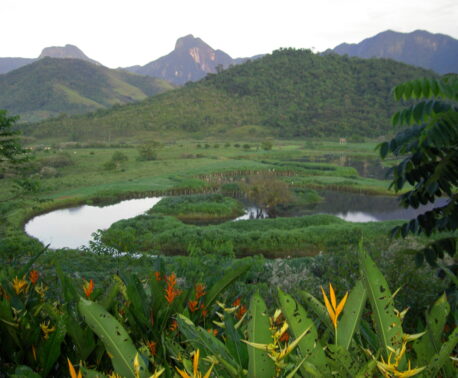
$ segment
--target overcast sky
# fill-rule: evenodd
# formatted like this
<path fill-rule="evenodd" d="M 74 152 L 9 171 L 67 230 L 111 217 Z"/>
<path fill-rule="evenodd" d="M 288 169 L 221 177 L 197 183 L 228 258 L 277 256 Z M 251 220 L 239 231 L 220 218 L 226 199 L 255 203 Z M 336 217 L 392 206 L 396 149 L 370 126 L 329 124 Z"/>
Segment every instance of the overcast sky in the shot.
<path fill-rule="evenodd" d="M 123 67 L 138 64 L 143 65 L 168 53 L 173 49 L 177 38 L 190 34 L 202 39 L 215 49 L 221 49 L 233 57 L 245 57 L 269 52 L 281 47 L 310 48 L 320 51 L 334 47 L 342 42 L 355 43 L 388 29 L 403 32 L 410 32 L 417 29 L 446 34 L 458 39 L 458 0 L 240 0 L 219 1 L 214 0 L 5 0 L 0 0 L 0 57 L 37 57 L 44 47 L 74 44 L 90 57 L 109 67 Z"/>

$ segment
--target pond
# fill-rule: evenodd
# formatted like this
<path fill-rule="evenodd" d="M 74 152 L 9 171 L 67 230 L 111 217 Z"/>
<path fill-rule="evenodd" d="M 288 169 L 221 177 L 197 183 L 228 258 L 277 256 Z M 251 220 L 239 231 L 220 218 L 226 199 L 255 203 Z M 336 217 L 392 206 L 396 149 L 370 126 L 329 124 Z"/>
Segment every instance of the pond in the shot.
<path fill-rule="evenodd" d="M 58 210 L 42 215 L 37 216 L 30 220 L 25 226 L 26 233 L 38 239 L 45 245 L 50 244 L 50 248 L 78 248 L 81 246 L 87 246 L 92 237 L 91 235 L 99 229 L 105 229 L 109 228 L 111 224 L 122 219 L 132 218 L 145 212 L 159 202 L 162 197 L 149 197 L 151 198 L 135 199 L 122 201 L 116 204 L 102 207 L 85 205 L 71 208 Z"/>
<path fill-rule="evenodd" d="M 127 200 L 109 206 L 99 207 L 86 205 L 54 211 L 33 218 L 24 226 L 27 234 L 38 239 L 46 245 L 50 243 L 50 248 L 76 248 L 87 245 L 92 238 L 91 234 L 99 229 L 106 229 L 117 220 L 132 218 L 145 212 L 158 203 L 161 197 L 152 197 L 148 198 Z M 406 209 L 400 208 L 395 197 L 378 196 L 332 191 L 323 191 L 319 193 L 325 199 L 321 203 L 298 207 L 286 207 L 280 210 L 278 215 L 286 217 L 308 215 L 320 213 L 330 214 L 351 222 L 361 222 L 411 219 L 424 212 L 438 206 L 446 204 L 446 199 L 439 199 L 436 203 L 416 209 Z M 240 216 L 237 220 L 253 218 L 258 210 L 255 206 L 246 205 L 246 215 Z"/>

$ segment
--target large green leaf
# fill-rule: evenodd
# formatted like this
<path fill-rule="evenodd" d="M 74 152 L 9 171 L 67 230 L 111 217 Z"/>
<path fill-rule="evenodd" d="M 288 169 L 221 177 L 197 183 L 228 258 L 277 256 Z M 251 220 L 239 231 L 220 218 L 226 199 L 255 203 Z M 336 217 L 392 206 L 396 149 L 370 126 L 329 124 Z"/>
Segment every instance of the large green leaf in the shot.
<path fill-rule="evenodd" d="M 345 349 L 348 350 L 354 334 L 359 325 L 360 320 L 365 306 L 367 297 L 366 290 L 362 282 L 358 281 L 350 293 L 343 311 L 342 316 L 338 324 L 337 333 L 337 343 Z"/>
<path fill-rule="evenodd" d="M 241 366 L 237 364 L 236 360 L 231 355 L 223 343 L 210 333 L 201 327 L 197 326 L 189 319 L 183 315 L 179 314 L 177 318 L 178 328 L 192 346 L 196 349 L 200 349 L 205 357 L 207 355 L 212 355 L 216 357 L 224 368 L 227 376 L 238 377 L 242 370 Z M 219 366 L 215 366 L 216 371 L 220 370 Z"/>
<path fill-rule="evenodd" d="M 234 322 L 234 318 L 231 316 L 225 316 L 224 320 L 225 326 L 226 345 L 231 354 L 242 368 L 246 369 L 248 364 L 248 356 L 247 345 L 241 341 L 243 338 L 241 332 L 235 328 Z"/>
<path fill-rule="evenodd" d="M 359 258 L 359 263 L 363 281 L 373 313 L 373 320 L 376 332 L 381 346 L 386 354 L 388 346 L 395 349 L 401 348 L 402 338 L 403 332 L 400 319 L 396 314 L 392 295 L 385 278 L 367 253 L 360 247 Z"/>
<path fill-rule="evenodd" d="M 328 313 L 325 306 L 315 297 L 309 293 L 305 291 L 300 291 L 300 295 L 304 301 L 307 309 L 311 310 L 328 329 L 334 332 L 334 327 L 331 321 Z"/>
<path fill-rule="evenodd" d="M 272 341 L 272 336 L 269 328 L 270 326 L 269 319 L 265 302 L 258 293 L 257 293 L 252 296 L 248 312 L 249 319 L 248 324 L 248 341 L 250 342 L 262 344 L 270 344 Z M 248 377 L 253 378 L 270 378 L 274 376 L 275 372 L 275 368 L 274 363 L 268 355 L 266 351 L 260 350 L 253 347 L 248 347 L 249 362 L 248 363 Z"/>
<path fill-rule="evenodd" d="M 424 377 L 436 377 L 439 371 L 446 363 L 450 361 L 450 357 L 454 350 L 456 345 L 458 344 L 458 328 L 455 328 L 449 337 L 447 342 L 443 343 L 441 348 L 439 352 L 433 355 L 424 373 Z M 456 368 L 455 370 L 455 374 L 449 377 L 456 377 Z"/>
<path fill-rule="evenodd" d="M 85 321 L 89 326 L 98 336 L 104 344 L 107 352 L 111 358 L 114 369 L 116 373 L 124 377 L 131 378 L 135 378 L 134 361 L 135 357 L 138 353 L 129 335 L 119 322 L 100 305 L 94 302 L 80 298 L 78 306 L 79 310 Z M 140 364 L 139 369 L 140 377 L 147 377 L 148 373 L 146 365 L 141 356 L 139 359 Z"/>
<path fill-rule="evenodd" d="M 205 301 L 205 306 L 208 308 L 216 299 L 221 292 L 223 290 L 249 269 L 251 265 L 244 264 L 233 270 L 232 269 L 227 273 L 215 284 L 208 290 Z"/>
<path fill-rule="evenodd" d="M 38 349 L 37 353 L 39 362 L 42 368 L 42 372 L 43 376 L 47 376 L 53 367 L 59 357 L 61 353 L 61 345 L 65 337 L 66 333 L 66 329 L 64 321 L 60 319 L 55 326 L 56 330 L 49 334 L 48 338 Z"/>
<path fill-rule="evenodd" d="M 314 365 L 323 373 L 329 370 L 329 366 L 327 362 L 325 354 L 322 347 L 318 341 L 318 333 L 312 319 L 308 315 L 304 308 L 291 296 L 278 289 L 278 296 L 282 312 L 286 319 L 291 330 L 296 338 L 300 336 L 306 329 L 310 328 L 310 332 L 304 336 L 300 341 L 298 345 L 303 357 L 307 357 L 306 361 Z"/>

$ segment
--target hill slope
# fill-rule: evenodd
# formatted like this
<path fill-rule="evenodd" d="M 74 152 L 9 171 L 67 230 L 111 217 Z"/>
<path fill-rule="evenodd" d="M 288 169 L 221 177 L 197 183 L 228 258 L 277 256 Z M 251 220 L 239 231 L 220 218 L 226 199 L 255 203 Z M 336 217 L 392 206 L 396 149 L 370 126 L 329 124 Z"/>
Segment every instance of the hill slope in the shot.
<path fill-rule="evenodd" d="M 143 102 L 83 116 L 51 121 L 29 126 L 26 131 L 36 136 L 59 136 L 64 138 L 72 134 L 80 139 L 103 138 L 108 134 L 115 136 L 128 136 L 147 131 L 154 131 L 164 133 L 172 130 L 203 135 L 217 134 L 223 136 L 245 126 L 260 125 L 264 134 L 287 137 L 334 135 L 343 137 L 353 135 L 376 136 L 391 130 L 389 119 L 396 106 L 391 95 L 391 89 L 398 83 L 419 77 L 436 76 L 433 72 L 385 59 L 364 59 L 344 57 L 335 54 L 320 56 L 306 50 L 285 49 L 277 51 L 258 60 L 235 66 L 216 75 L 209 75 L 203 80 L 149 99 Z"/>
<path fill-rule="evenodd" d="M 242 58 L 234 59 L 224 52 L 220 50 L 215 50 L 199 38 L 196 38 L 192 35 L 188 35 L 177 40 L 174 50 L 169 54 L 149 63 L 144 66 L 136 66 L 125 68 L 126 70 L 140 74 L 161 78 L 177 85 L 182 85 L 189 81 L 196 81 L 201 79 L 209 73 L 216 73 L 218 67 L 225 68 L 229 67 L 230 65 L 243 63 L 246 59 Z"/>
<path fill-rule="evenodd" d="M 20 115 L 22 121 L 35 121 L 63 113 L 76 114 L 88 112 L 118 104 L 124 104 L 140 100 L 173 88 L 170 84 L 162 80 L 132 74 L 95 65 L 79 59 L 56 59 L 47 57 L 8 73 L 0 76 L 0 109 L 6 109 L 11 113 Z"/>
<path fill-rule="evenodd" d="M 433 34 L 426 31 L 419 30 L 409 33 L 401 33 L 388 30 L 378 34 L 357 44 L 348 44 L 344 43 L 336 47 L 331 51 L 343 55 L 356 56 L 362 58 L 371 58 L 376 57 L 393 59 L 402 62 L 433 70 L 441 74 L 452 73 L 458 73 L 458 40 L 446 35 L 440 34 Z"/>

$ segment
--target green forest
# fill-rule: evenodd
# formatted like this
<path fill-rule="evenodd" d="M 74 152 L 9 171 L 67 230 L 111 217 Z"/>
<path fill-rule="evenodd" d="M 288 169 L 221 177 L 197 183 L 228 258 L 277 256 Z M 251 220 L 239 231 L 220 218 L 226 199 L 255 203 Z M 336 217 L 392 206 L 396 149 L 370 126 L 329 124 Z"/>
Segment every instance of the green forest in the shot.
<path fill-rule="evenodd" d="M 397 107 L 391 96 L 391 89 L 398 83 L 420 77 L 438 77 L 433 72 L 389 60 L 349 58 L 332 54 L 323 56 L 315 54 L 308 50 L 283 49 L 256 60 L 230 68 L 217 75 L 209 75 L 203 80 L 138 103 L 76 117 L 55 119 L 27 126 L 23 131 L 28 135 L 40 138 L 56 138 L 78 141 L 98 140 L 103 141 L 113 137 L 133 137 L 150 132 L 166 134 L 173 133 L 200 136 L 210 135 L 221 136 L 230 135 L 238 130 L 260 136 L 289 137 L 313 137 L 328 136 L 347 137 L 354 136 L 377 137 L 391 132 L 390 117 Z"/>

